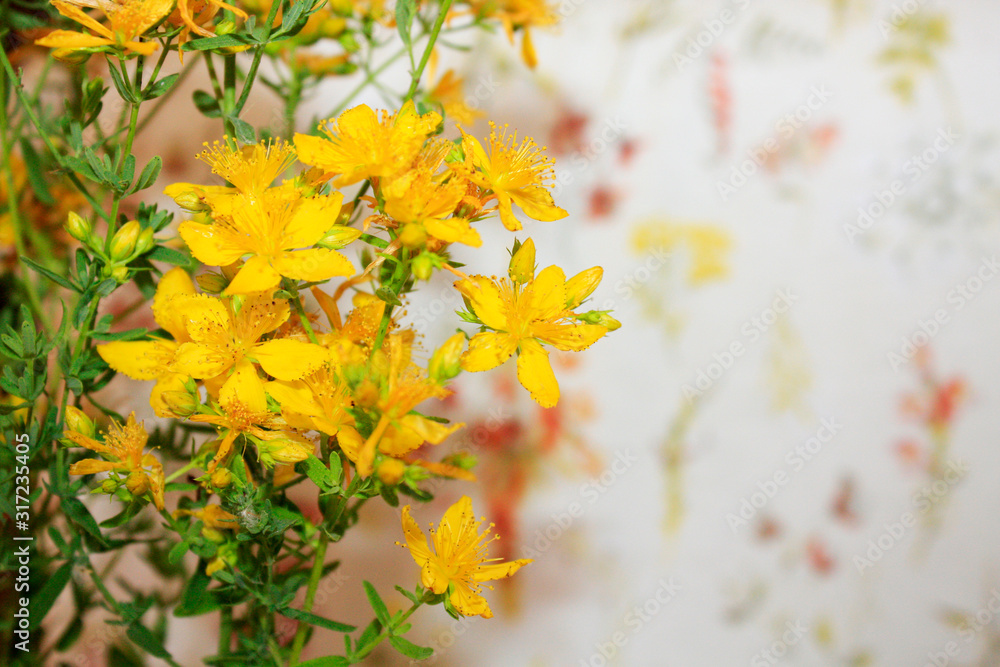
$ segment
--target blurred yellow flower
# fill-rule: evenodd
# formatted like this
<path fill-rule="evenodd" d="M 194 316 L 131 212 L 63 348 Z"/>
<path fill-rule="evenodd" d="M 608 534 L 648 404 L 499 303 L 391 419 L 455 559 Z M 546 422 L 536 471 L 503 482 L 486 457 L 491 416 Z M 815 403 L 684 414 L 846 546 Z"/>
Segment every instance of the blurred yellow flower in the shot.
<path fill-rule="evenodd" d="M 487 602 L 481 595 L 481 583 L 510 577 L 526 564 L 531 563 L 532 559 L 520 559 L 508 562 L 496 562 L 502 559 L 488 557 L 488 544 L 499 538 L 498 534 L 486 540 L 495 525 L 491 523 L 481 534 L 479 530 L 483 520 L 475 520 L 470 498 L 465 495 L 446 511 L 437 530 L 431 530 L 433 551 L 428 540 L 410 513 L 410 505 L 405 506 L 402 511 L 402 525 L 408 549 L 421 571 L 422 585 L 439 595 L 450 591 L 449 600 L 455 611 L 466 616 L 479 615 L 490 619 L 493 614 Z"/>
<path fill-rule="evenodd" d="M 108 47 L 141 55 L 150 55 L 160 47 L 156 42 L 139 40 L 144 34 L 169 14 L 174 5 L 173 0 L 123 0 L 116 2 L 100 2 L 90 3 L 85 1 L 51 0 L 54 7 L 64 16 L 91 30 L 94 34 L 63 30 L 57 30 L 34 42 L 41 46 L 71 50 L 93 48 Z M 99 8 L 108 18 L 111 27 L 104 26 L 82 10 L 81 6 Z"/>

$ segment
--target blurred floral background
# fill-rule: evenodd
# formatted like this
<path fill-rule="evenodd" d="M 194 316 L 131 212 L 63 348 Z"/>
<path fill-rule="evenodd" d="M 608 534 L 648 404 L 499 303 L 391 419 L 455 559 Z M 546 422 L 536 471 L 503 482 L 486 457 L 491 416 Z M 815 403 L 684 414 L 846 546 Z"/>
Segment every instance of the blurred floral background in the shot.
<path fill-rule="evenodd" d="M 494 666 L 713 665 L 1000 665 L 1000 500 L 998 430 L 1000 355 L 1000 151 L 997 120 L 1000 5 L 989 1 L 786 0 L 561 0 L 559 25 L 532 32 L 539 65 L 530 71 L 502 34 L 468 43 L 472 53 L 434 63 L 442 95 L 468 108 L 465 126 L 483 133 L 488 118 L 509 119 L 510 129 L 539 139 L 556 158 L 555 199 L 571 216 L 557 223 L 530 223 L 526 230 L 545 250 L 537 263 L 605 267 L 593 308 L 611 309 L 624 326 L 588 354 L 555 358 L 564 399 L 548 411 L 517 390 L 513 367 L 488 379 L 464 376 L 448 410 L 469 425 L 449 447 L 476 455 L 481 486 L 454 482 L 417 519 L 422 524 L 467 492 L 503 536 L 499 555 L 536 561 L 490 594 L 496 618 L 454 621 L 442 613 L 422 615 L 411 638 L 437 651 L 426 664 Z M 336 546 L 346 565 L 320 587 L 317 610 L 349 623 L 368 616 L 358 581 L 395 582 L 417 574 L 405 549 L 386 549 L 384 535 L 400 532 L 394 509 L 368 506 L 360 529 Z M 218 130 L 203 119 L 177 118 L 140 151 L 162 152 L 162 136 L 175 137 L 163 182 L 206 176 L 178 170 Z M 442 278 L 407 305 L 409 319 L 443 339 L 461 301 Z M 177 619 L 189 641 L 199 641 L 197 620 Z M 263 100 L 248 112 L 265 122 L 274 111 Z M 301 117 L 327 110 L 323 91 Z M 401 658 L 375 653 L 368 664 L 397 664 Z M 355 83 L 349 78 L 327 91 L 333 99 Z M 129 403 L 134 382 L 111 388 Z M 381 105 L 377 89 L 359 101 Z"/>

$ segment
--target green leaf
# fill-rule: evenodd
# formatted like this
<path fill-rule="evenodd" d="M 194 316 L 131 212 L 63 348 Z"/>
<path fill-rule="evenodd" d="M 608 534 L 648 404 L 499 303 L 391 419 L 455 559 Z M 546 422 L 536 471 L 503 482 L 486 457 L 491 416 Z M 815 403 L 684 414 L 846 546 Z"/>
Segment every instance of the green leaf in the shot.
<path fill-rule="evenodd" d="M 146 256 L 149 260 L 160 261 L 179 266 L 184 266 L 190 263 L 190 258 L 185 253 L 163 246 L 158 246 Z"/>
<path fill-rule="evenodd" d="M 123 78 L 121 72 L 111 63 L 108 68 L 112 78 L 113 83 L 117 91 L 123 100 L 130 103 L 136 102 L 131 87 Z"/>
<path fill-rule="evenodd" d="M 151 186 L 155 182 L 159 175 L 162 165 L 162 160 L 159 156 L 155 156 L 145 167 L 141 173 L 139 178 L 129 192 L 138 192 Z"/>
<path fill-rule="evenodd" d="M 27 139 L 22 137 L 20 143 L 22 154 L 27 172 L 28 181 L 38 200 L 42 203 L 48 205 L 53 205 L 55 202 L 48 188 L 41 160 L 31 143 Z"/>
<path fill-rule="evenodd" d="M 220 118 L 222 113 L 218 101 L 212 95 L 202 90 L 196 90 L 193 94 L 193 102 L 197 109 L 204 115 L 209 118 Z"/>
<path fill-rule="evenodd" d="M 365 589 L 366 594 L 376 616 L 383 626 L 388 627 L 390 626 L 391 617 L 385 604 L 372 584 L 367 581 L 363 581 L 363 585 Z"/>
<path fill-rule="evenodd" d="M 233 34 L 193 40 L 188 42 L 184 45 L 182 50 L 189 51 L 198 51 L 242 45 L 249 43 L 247 39 L 240 35 Z"/>
<path fill-rule="evenodd" d="M 297 663 L 297 667 L 347 667 L 353 663 L 346 658 L 341 656 L 326 656 L 308 660 L 308 661 Z"/>
<path fill-rule="evenodd" d="M 355 631 L 357 627 L 341 623 L 301 610 L 286 607 L 278 609 L 278 613 L 288 618 L 341 633 L 347 633 Z"/>
<path fill-rule="evenodd" d="M 174 612 L 175 617 L 188 617 L 200 615 L 214 611 L 221 606 L 217 596 L 214 591 L 209 591 L 208 587 L 213 580 L 205 572 L 205 562 L 200 560 L 196 570 L 182 592 L 180 601 Z"/>
<path fill-rule="evenodd" d="M 160 639 L 155 636 L 151 631 L 139 622 L 134 622 L 129 626 L 126 634 L 134 643 L 151 655 L 162 658 L 172 658 L 171 654 L 164 647 Z"/>
<path fill-rule="evenodd" d="M 402 40 L 408 51 L 412 51 L 412 46 L 411 33 L 414 17 L 417 11 L 417 5 L 416 0 L 397 0 L 395 14 L 398 31 Z"/>
<path fill-rule="evenodd" d="M 159 97 L 169 91 L 179 77 L 179 72 L 162 78 L 146 90 L 144 96 L 146 100 L 151 100 Z"/>
<path fill-rule="evenodd" d="M 20 256 L 20 260 L 32 269 L 48 278 L 63 287 L 80 293 L 82 291 L 67 279 L 59 275 L 39 264 L 33 260 L 24 256 Z"/>
<path fill-rule="evenodd" d="M 393 306 L 401 306 L 402 304 L 397 295 L 387 286 L 381 286 L 375 291 L 375 296 L 381 300 Z"/>
<path fill-rule="evenodd" d="M 281 26 L 272 36 L 275 37 L 286 34 L 291 35 L 298 29 L 302 29 L 297 24 L 307 10 L 315 4 L 310 0 L 299 0 L 292 4 L 288 11 L 283 14 Z"/>
<path fill-rule="evenodd" d="M 50 610 L 72 576 L 73 562 L 68 561 L 62 565 L 49 577 L 38 591 L 31 598 L 30 611 L 30 628 L 36 628 Z"/>
<path fill-rule="evenodd" d="M 234 127 L 237 140 L 244 145 L 251 145 L 257 143 L 256 133 L 255 128 L 246 121 L 234 116 L 228 117 Z"/>
<path fill-rule="evenodd" d="M 408 657 L 419 660 L 425 659 L 433 655 L 433 649 L 416 645 L 401 636 L 390 636 L 389 641 L 396 650 Z"/>
<path fill-rule="evenodd" d="M 306 474 L 319 488 L 322 494 L 336 493 L 340 491 L 339 482 L 339 477 L 323 464 L 323 462 L 311 453 L 308 458 L 296 464 L 296 468 L 303 474 Z M 338 457 L 335 454 L 331 459 Z"/>
<path fill-rule="evenodd" d="M 137 328 L 131 330 L 119 332 L 95 332 L 90 335 L 92 339 L 105 342 L 122 341 L 133 341 L 145 337 L 149 330 L 145 328 Z"/>
<path fill-rule="evenodd" d="M 77 498 L 73 496 L 64 496 L 61 501 L 61 506 L 66 516 L 103 544 L 106 544 L 105 540 L 95 519 L 85 505 Z"/>

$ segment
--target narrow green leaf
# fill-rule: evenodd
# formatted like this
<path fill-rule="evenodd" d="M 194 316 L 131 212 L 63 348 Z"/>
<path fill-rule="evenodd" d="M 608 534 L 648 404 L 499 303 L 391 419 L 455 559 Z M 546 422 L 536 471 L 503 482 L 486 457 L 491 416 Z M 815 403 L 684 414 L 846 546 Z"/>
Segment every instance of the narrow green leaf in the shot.
<path fill-rule="evenodd" d="M 230 118 L 235 130 L 237 140 L 244 145 L 250 145 L 255 144 L 257 140 L 255 128 L 246 121 L 237 117 L 233 116 Z"/>
<path fill-rule="evenodd" d="M 244 37 L 234 34 L 226 35 L 193 40 L 188 42 L 184 45 L 182 50 L 189 51 L 194 51 L 209 50 L 219 48 L 243 45 L 247 44 L 248 40 Z"/>
<path fill-rule="evenodd" d="M 157 246 L 146 256 L 149 260 L 160 261 L 179 266 L 183 266 L 190 263 L 190 259 L 185 253 L 163 246 Z"/>
<path fill-rule="evenodd" d="M 31 143 L 27 139 L 22 137 L 20 144 L 29 183 L 36 196 L 41 203 L 48 205 L 54 205 L 55 201 L 49 191 L 41 159 Z"/>
<path fill-rule="evenodd" d="M 175 617 L 190 617 L 212 612 L 221 606 L 215 592 L 207 590 L 213 579 L 205 573 L 205 562 L 200 560 L 196 570 L 182 592 L 180 601 L 174 612 Z"/>
<path fill-rule="evenodd" d="M 391 617 L 387 608 L 374 586 L 367 581 L 363 581 L 363 585 L 365 589 L 366 594 L 376 616 L 383 626 L 389 627 L 390 623 Z"/>
<path fill-rule="evenodd" d="M 136 644 L 150 655 L 161 658 L 171 658 L 171 655 L 162 644 L 161 640 L 154 635 L 151 631 L 139 622 L 135 622 L 129 625 L 126 635 Z"/>
<path fill-rule="evenodd" d="M 196 90 L 193 94 L 193 101 L 196 108 L 204 115 L 209 118 L 217 118 L 221 117 L 221 109 L 217 100 L 210 94 L 202 90 Z"/>
<path fill-rule="evenodd" d="M 152 186 L 158 177 L 162 167 L 162 160 L 159 156 L 155 156 L 144 168 L 135 184 L 130 192 L 138 192 Z"/>
<path fill-rule="evenodd" d="M 95 340 L 106 342 L 121 341 L 133 341 L 145 337 L 149 330 L 145 328 L 138 328 L 120 332 L 98 332 L 92 333 L 90 337 Z"/>
<path fill-rule="evenodd" d="M 319 488 L 322 493 L 335 493 L 339 491 L 339 478 L 315 456 L 310 454 L 308 458 L 296 464 L 296 466 L 302 474 L 306 474 Z"/>
<path fill-rule="evenodd" d="M 389 641 L 396 650 L 408 657 L 419 660 L 425 659 L 433 655 L 433 650 L 430 648 L 418 646 L 400 636 L 390 636 Z"/>
<path fill-rule="evenodd" d="M 38 591 L 31 597 L 30 610 L 30 628 L 36 628 L 50 610 L 72 576 L 73 562 L 68 561 L 62 565 L 49 577 Z"/>
<path fill-rule="evenodd" d="M 179 73 L 175 73 L 162 78 L 145 91 L 145 100 L 151 100 L 157 98 L 169 91 L 179 77 Z"/>
<path fill-rule="evenodd" d="M 67 279 L 59 275 L 39 264 L 33 260 L 24 256 L 20 256 L 20 260 L 37 272 L 43 275 L 61 286 L 79 293 L 81 290 Z"/>
<path fill-rule="evenodd" d="M 101 543 L 106 544 L 105 540 L 95 519 L 85 505 L 77 498 L 73 496 L 64 496 L 61 501 L 61 506 L 67 517 L 86 531 Z"/>
<path fill-rule="evenodd" d="M 417 5 L 416 0 L 397 0 L 395 14 L 397 29 L 404 44 L 408 50 L 412 50 L 412 46 L 411 33 L 413 21 L 417 10 Z"/>
<path fill-rule="evenodd" d="M 341 633 L 347 633 L 355 631 L 357 627 L 338 622 L 301 610 L 286 607 L 278 609 L 278 613 L 288 618 Z"/>

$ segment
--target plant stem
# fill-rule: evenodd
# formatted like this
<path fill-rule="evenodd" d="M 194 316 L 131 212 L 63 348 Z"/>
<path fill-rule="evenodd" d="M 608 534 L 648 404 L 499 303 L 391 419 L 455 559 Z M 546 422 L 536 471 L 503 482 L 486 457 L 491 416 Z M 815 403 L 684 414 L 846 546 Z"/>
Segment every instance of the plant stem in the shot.
<path fill-rule="evenodd" d="M 313 562 L 303 607 L 304 611 L 311 612 L 319 582 L 322 574 L 329 538 L 325 531 L 320 531 L 317 546 L 313 556 Z M 305 638 L 309 625 L 300 621 L 293 642 L 292 651 L 289 663 L 290 667 L 298 664 L 299 658 L 305 642 Z"/>
<path fill-rule="evenodd" d="M 256 77 L 257 71 L 264 53 L 267 43 L 272 31 L 277 12 L 283 3 L 279 2 L 272 2 L 271 7 L 266 22 L 266 30 L 264 43 L 260 44 L 254 53 L 254 57 L 244 82 L 242 91 L 240 96 L 232 110 L 232 114 L 238 116 L 242 110 L 248 98 Z"/>
<path fill-rule="evenodd" d="M 430 33 L 429 41 L 425 49 L 418 67 L 412 76 L 410 88 L 404 98 L 404 102 L 412 99 L 417 89 L 424 70 L 429 59 L 448 12 L 453 0 L 443 0 L 437 17 Z"/>
<path fill-rule="evenodd" d="M 175 471 L 165 478 L 164 481 L 165 484 L 170 482 L 184 474 L 193 468 L 197 467 L 196 463 L 192 462 L 179 469 Z"/>
<path fill-rule="evenodd" d="M 220 615 L 220 631 L 218 643 L 218 656 L 221 657 L 230 655 L 230 649 L 233 620 L 233 608 L 228 606 L 223 606 Z"/>

